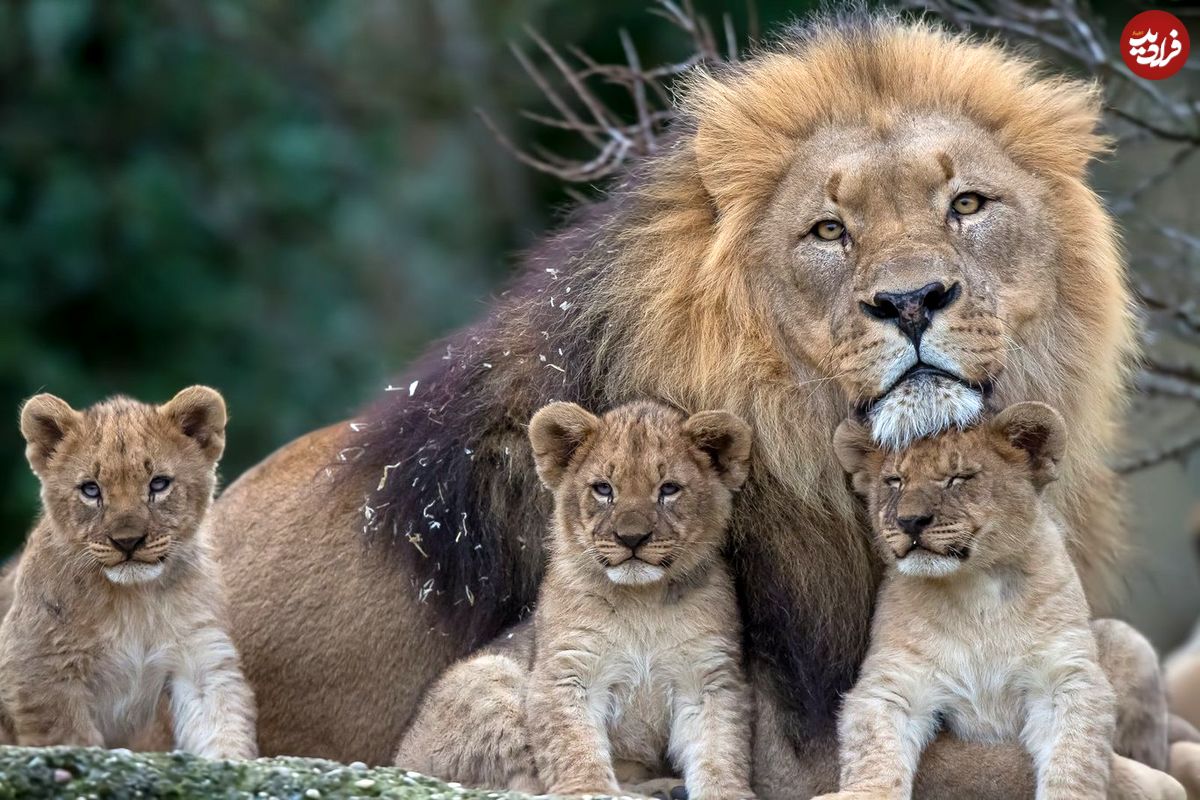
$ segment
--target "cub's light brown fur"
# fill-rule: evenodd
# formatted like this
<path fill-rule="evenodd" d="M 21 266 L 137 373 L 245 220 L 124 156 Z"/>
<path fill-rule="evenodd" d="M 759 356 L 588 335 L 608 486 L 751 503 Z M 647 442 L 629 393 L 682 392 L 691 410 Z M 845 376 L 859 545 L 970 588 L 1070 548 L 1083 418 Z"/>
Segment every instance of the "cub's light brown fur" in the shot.
<path fill-rule="evenodd" d="M 740 625 L 732 580 L 721 557 L 732 497 L 746 478 L 751 433 L 743 421 L 725 412 L 703 412 L 689 417 L 659 404 L 642 402 L 621 407 L 598 418 L 575 404 L 554 403 L 534 415 L 529 434 L 540 477 L 556 496 L 550 560 L 533 619 L 484 652 L 453 667 L 431 691 L 397 755 L 397 764 L 463 782 L 563 794 L 617 794 L 619 780 L 636 770 L 642 777 L 680 772 L 691 797 L 700 800 L 749 798 L 750 698 L 741 670 Z"/>
<path fill-rule="evenodd" d="M 1099 799 L 1108 796 L 1113 765 L 1113 796 L 1183 796 L 1181 787 L 1165 775 L 1113 754 L 1117 715 L 1115 696 L 1101 665 L 1084 594 L 1052 509 L 1042 499 L 1042 489 L 1056 478 L 1065 449 L 1066 426 L 1058 412 L 1042 403 L 1022 403 L 1007 408 L 986 425 L 921 441 L 901 452 L 879 451 L 861 425 L 849 420 L 838 429 L 834 446 L 856 489 L 866 496 L 879 550 L 890 567 L 879 594 L 870 649 L 857 684 L 846 697 L 839 723 L 842 767 L 841 792 L 828 798 L 909 798 L 921 753 L 942 726 L 965 740 L 1021 742 L 1034 758 L 1038 800 Z M 1165 747 L 1166 707 L 1160 707 L 1161 745 Z"/>
<path fill-rule="evenodd" d="M 200 530 L 214 492 L 216 464 L 223 450 L 226 413 L 221 395 L 205 387 L 190 387 L 159 407 L 117 397 L 80 412 L 51 394 L 34 396 L 22 409 L 21 428 L 27 442 L 27 457 L 42 486 L 43 515 L 28 538 L 16 574 L 13 602 L 0 628 L 0 697 L 9 734 L 21 745 L 125 746 L 148 740 L 166 692 L 176 747 L 208 757 L 247 758 L 255 756 L 253 697 L 239 669 L 237 654 L 227 635 L 222 590 Z"/>

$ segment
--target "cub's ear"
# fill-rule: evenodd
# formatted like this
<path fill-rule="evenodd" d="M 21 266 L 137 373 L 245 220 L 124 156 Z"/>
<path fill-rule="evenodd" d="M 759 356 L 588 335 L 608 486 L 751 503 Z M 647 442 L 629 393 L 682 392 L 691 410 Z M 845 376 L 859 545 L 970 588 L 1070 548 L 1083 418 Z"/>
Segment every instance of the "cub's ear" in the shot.
<path fill-rule="evenodd" d="M 693 415 L 684 423 L 684 432 L 700 450 L 706 454 L 717 471 L 721 480 L 730 490 L 737 491 L 742 487 L 748 475 L 752 436 L 752 431 L 749 425 L 739 417 L 726 411 L 703 411 Z"/>
<path fill-rule="evenodd" d="M 870 478 L 866 470 L 868 456 L 876 450 L 869 428 L 856 420 L 848 418 L 839 425 L 834 434 L 833 445 L 835 455 L 845 471 L 851 475 L 854 491 L 865 496 L 869 490 Z"/>
<path fill-rule="evenodd" d="M 536 412 L 530 422 L 528 433 L 538 475 L 545 486 L 552 490 L 557 487 L 577 450 L 598 430 L 600 423 L 598 418 L 577 404 L 566 402 L 556 402 L 545 406 Z"/>
<path fill-rule="evenodd" d="M 227 418 L 226 405 L 220 393 L 206 386 L 192 386 L 181 391 L 165 404 L 159 407 L 159 412 L 166 417 L 182 432 L 197 443 L 204 454 L 214 462 L 220 458 L 224 449 Z"/>
<path fill-rule="evenodd" d="M 1034 484 L 1039 488 L 1058 478 L 1058 464 L 1064 454 L 1067 436 L 1065 422 L 1057 410 L 1045 404 L 1037 402 L 1023 402 L 1008 407 L 999 413 L 990 424 L 991 429 L 1002 436 L 1014 446 L 1024 451 L 1028 456 Z"/>
<path fill-rule="evenodd" d="M 20 420 L 20 429 L 27 444 L 26 456 L 34 473 L 40 476 L 49 460 L 70 430 L 80 422 L 82 415 L 70 407 L 68 403 L 54 395 L 42 393 L 31 398 L 22 405 Z"/>

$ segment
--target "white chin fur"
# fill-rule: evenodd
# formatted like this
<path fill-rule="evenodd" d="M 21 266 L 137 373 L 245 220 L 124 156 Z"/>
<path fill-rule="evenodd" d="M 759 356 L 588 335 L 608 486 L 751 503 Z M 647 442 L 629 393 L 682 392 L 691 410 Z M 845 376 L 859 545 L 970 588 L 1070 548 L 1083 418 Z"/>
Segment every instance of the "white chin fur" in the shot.
<path fill-rule="evenodd" d="M 956 572 L 961 568 L 962 563 L 960 559 L 948 556 L 944 556 L 922 551 L 910 552 L 905 558 L 897 560 L 896 567 L 898 572 L 906 576 L 934 578 L 947 576 Z"/>
<path fill-rule="evenodd" d="M 983 399 L 979 392 L 961 383 L 942 376 L 925 374 L 912 377 L 893 389 L 874 406 L 868 415 L 874 440 L 882 446 L 900 450 L 919 438 L 933 435 L 951 427 L 965 428 L 978 419 L 983 411 Z"/>
<path fill-rule="evenodd" d="M 657 582 L 663 578 L 666 571 L 660 567 L 648 564 L 642 561 L 632 559 L 617 566 L 606 568 L 606 574 L 610 581 L 616 584 L 627 585 L 645 585 Z"/>
<path fill-rule="evenodd" d="M 131 585 L 147 583 L 155 580 L 161 576 L 164 570 L 164 562 L 148 563 L 130 561 L 111 567 L 103 567 L 104 574 L 112 583 L 122 585 Z"/>

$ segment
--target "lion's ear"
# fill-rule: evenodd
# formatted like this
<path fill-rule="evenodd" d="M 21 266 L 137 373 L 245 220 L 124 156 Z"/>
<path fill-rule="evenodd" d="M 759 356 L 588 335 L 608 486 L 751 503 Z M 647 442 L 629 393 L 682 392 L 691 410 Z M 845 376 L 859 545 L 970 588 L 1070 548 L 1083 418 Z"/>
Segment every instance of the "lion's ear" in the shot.
<path fill-rule="evenodd" d="M 1008 407 L 999 413 L 990 424 L 991 429 L 1003 437 L 1011 444 L 1027 454 L 1034 484 L 1039 488 L 1055 480 L 1058 476 L 1058 465 L 1065 452 L 1067 434 L 1065 422 L 1057 410 L 1043 403 L 1035 402 L 1023 402 Z"/>
<path fill-rule="evenodd" d="M 833 446 L 836 457 L 846 472 L 851 475 L 854 488 L 857 493 L 865 495 L 869 487 L 869 476 L 866 471 L 868 458 L 876 449 L 870 430 L 867 426 L 853 419 L 846 419 L 836 429 L 833 440 Z"/>
<path fill-rule="evenodd" d="M 159 409 L 182 433 L 195 441 L 207 457 L 216 462 L 224 451 L 227 414 L 224 399 L 216 390 L 203 386 L 192 386 L 181 391 Z"/>
<path fill-rule="evenodd" d="M 27 444 L 26 456 L 35 474 L 40 476 L 49 460 L 66 436 L 81 421 L 82 415 L 57 396 L 43 393 L 31 398 L 22 405 L 20 420 L 20 429 Z"/>
<path fill-rule="evenodd" d="M 598 430 L 600 423 L 598 418 L 577 404 L 565 402 L 556 402 L 545 406 L 535 413 L 529 424 L 529 438 L 538 475 L 545 486 L 552 490 L 557 487 L 577 450 Z"/>
<path fill-rule="evenodd" d="M 748 476 L 752 434 L 750 426 L 738 416 L 725 411 L 703 411 L 693 415 L 684 423 L 684 432 L 692 441 L 696 447 L 706 455 L 726 486 L 733 491 L 740 489 Z"/>

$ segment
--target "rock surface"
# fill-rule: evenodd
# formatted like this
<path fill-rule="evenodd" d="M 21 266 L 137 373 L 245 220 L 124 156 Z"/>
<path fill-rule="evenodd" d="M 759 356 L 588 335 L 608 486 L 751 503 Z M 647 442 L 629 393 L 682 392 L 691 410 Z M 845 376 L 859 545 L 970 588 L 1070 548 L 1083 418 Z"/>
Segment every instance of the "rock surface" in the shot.
<path fill-rule="evenodd" d="M 48 798 L 100 800 L 217 798 L 230 800 L 278 798 L 282 800 L 331 800 L 345 798 L 391 798 L 395 800 L 516 800 L 525 796 L 516 793 L 470 790 L 395 768 L 367 768 L 357 764 L 350 766 L 324 760 L 286 757 L 240 762 L 211 761 L 182 753 L 132 753 L 128 751 L 87 748 L 25 748 L 0 746 L 0 800 L 38 800 Z"/>

